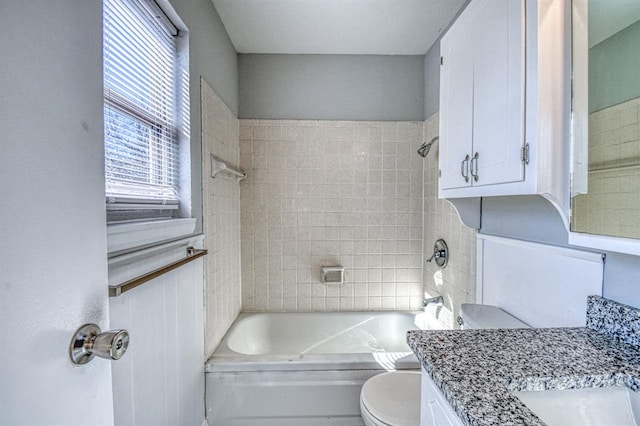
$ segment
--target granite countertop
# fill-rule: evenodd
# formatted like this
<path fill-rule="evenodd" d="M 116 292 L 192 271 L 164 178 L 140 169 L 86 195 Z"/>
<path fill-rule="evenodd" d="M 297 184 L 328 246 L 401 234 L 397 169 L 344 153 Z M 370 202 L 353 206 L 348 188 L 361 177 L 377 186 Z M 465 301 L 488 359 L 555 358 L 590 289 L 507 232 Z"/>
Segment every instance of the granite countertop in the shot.
<path fill-rule="evenodd" d="M 626 386 L 635 391 L 639 391 L 640 379 L 640 310 L 596 296 L 590 296 L 587 305 L 587 327 L 573 328 L 419 331 L 408 331 L 407 341 L 425 369 L 449 402 L 465 425 L 545 425 L 542 421 L 510 392 L 514 391 L 614 386 Z"/>

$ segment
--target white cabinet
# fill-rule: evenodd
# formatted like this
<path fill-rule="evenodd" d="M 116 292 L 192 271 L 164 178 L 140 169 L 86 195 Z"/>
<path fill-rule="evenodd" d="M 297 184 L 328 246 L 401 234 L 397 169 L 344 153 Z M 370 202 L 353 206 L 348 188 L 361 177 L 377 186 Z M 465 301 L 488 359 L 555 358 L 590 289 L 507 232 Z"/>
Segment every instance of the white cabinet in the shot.
<path fill-rule="evenodd" d="M 444 162 L 441 168 L 440 189 L 446 189 L 491 185 L 507 182 L 516 182 L 524 180 L 524 162 L 521 158 L 521 148 L 524 144 L 524 38 L 523 1 L 477 0 L 473 1 L 441 41 L 441 135 L 440 161 Z"/>
<path fill-rule="evenodd" d="M 422 367 L 421 398 L 421 419 L 420 426 L 462 426 L 463 424 L 443 395 L 437 387 L 426 371 Z"/>
<path fill-rule="evenodd" d="M 441 80 L 440 97 L 439 198 L 462 198 L 504 195 L 541 194 L 557 204 L 568 202 L 562 180 L 565 175 L 567 154 L 563 140 L 568 137 L 570 108 L 566 101 L 569 87 L 568 61 L 567 8 L 566 0 L 472 0 L 441 40 Z"/>
<path fill-rule="evenodd" d="M 468 15 L 464 12 L 441 40 L 440 102 L 440 124 L 439 161 L 440 173 L 439 186 L 440 190 L 470 186 L 469 172 L 470 154 L 472 150 L 473 130 L 473 69 L 470 63 L 473 45 L 472 38 L 468 32 L 463 31 L 464 26 L 471 24 Z"/>

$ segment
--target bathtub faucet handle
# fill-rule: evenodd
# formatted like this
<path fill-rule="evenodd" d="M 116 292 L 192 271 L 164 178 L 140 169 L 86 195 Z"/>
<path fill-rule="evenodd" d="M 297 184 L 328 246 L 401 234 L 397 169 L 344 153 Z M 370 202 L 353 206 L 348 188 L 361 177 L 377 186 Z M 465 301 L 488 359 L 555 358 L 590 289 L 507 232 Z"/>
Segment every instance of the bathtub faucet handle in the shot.
<path fill-rule="evenodd" d="M 435 258 L 435 259 L 444 258 L 446 257 L 446 252 L 443 250 L 436 250 L 429 259 L 427 259 L 428 264 L 429 263 Z"/>
<path fill-rule="evenodd" d="M 438 267 L 443 268 L 447 266 L 448 262 L 449 253 L 448 252 L 448 247 L 446 243 L 443 239 L 439 239 L 434 243 L 433 253 L 431 257 L 427 259 L 427 263 L 433 262 L 434 258 L 436 263 Z"/>

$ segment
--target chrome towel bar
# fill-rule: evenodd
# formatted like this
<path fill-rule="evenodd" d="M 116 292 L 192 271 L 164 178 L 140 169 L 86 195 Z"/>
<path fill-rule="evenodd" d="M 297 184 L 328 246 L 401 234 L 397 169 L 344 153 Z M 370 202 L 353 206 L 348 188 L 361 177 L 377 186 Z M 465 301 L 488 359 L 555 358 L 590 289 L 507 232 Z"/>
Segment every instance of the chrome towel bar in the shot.
<path fill-rule="evenodd" d="M 118 297 L 123 293 L 139 286 L 179 267 L 206 255 L 208 251 L 204 249 L 196 249 L 193 247 L 186 247 L 186 257 L 183 258 L 152 271 L 122 283 L 116 286 L 109 286 L 109 297 Z"/>

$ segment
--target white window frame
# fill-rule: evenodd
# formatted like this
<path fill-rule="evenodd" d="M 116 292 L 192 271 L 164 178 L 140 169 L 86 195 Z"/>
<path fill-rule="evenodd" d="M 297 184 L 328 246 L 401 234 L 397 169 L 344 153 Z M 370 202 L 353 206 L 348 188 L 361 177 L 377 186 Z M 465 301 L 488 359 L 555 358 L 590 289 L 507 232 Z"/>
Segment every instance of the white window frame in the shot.
<path fill-rule="evenodd" d="M 134 214 L 129 217 L 125 214 L 117 214 L 119 220 L 107 221 L 107 234 L 108 252 L 110 257 L 130 251 L 155 245 L 167 241 L 193 234 L 196 224 L 196 219 L 191 218 L 191 176 L 189 151 L 190 145 L 190 107 L 189 84 L 189 44 L 188 32 L 184 24 L 166 0 L 160 0 L 162 8 L 154 0 L 136 0 L 142 5 L 171 29 L 177 30 L 176 41 L 177 52 L 176 57 L 175 111 L 174 135 L 178 149 L 177 157 L 179 174 L 176 178 L 178 191 L 178 208 L 172 214 L 170 219 L 156 219 L 153 214 L 146 216 L 133 210 Z"/>

